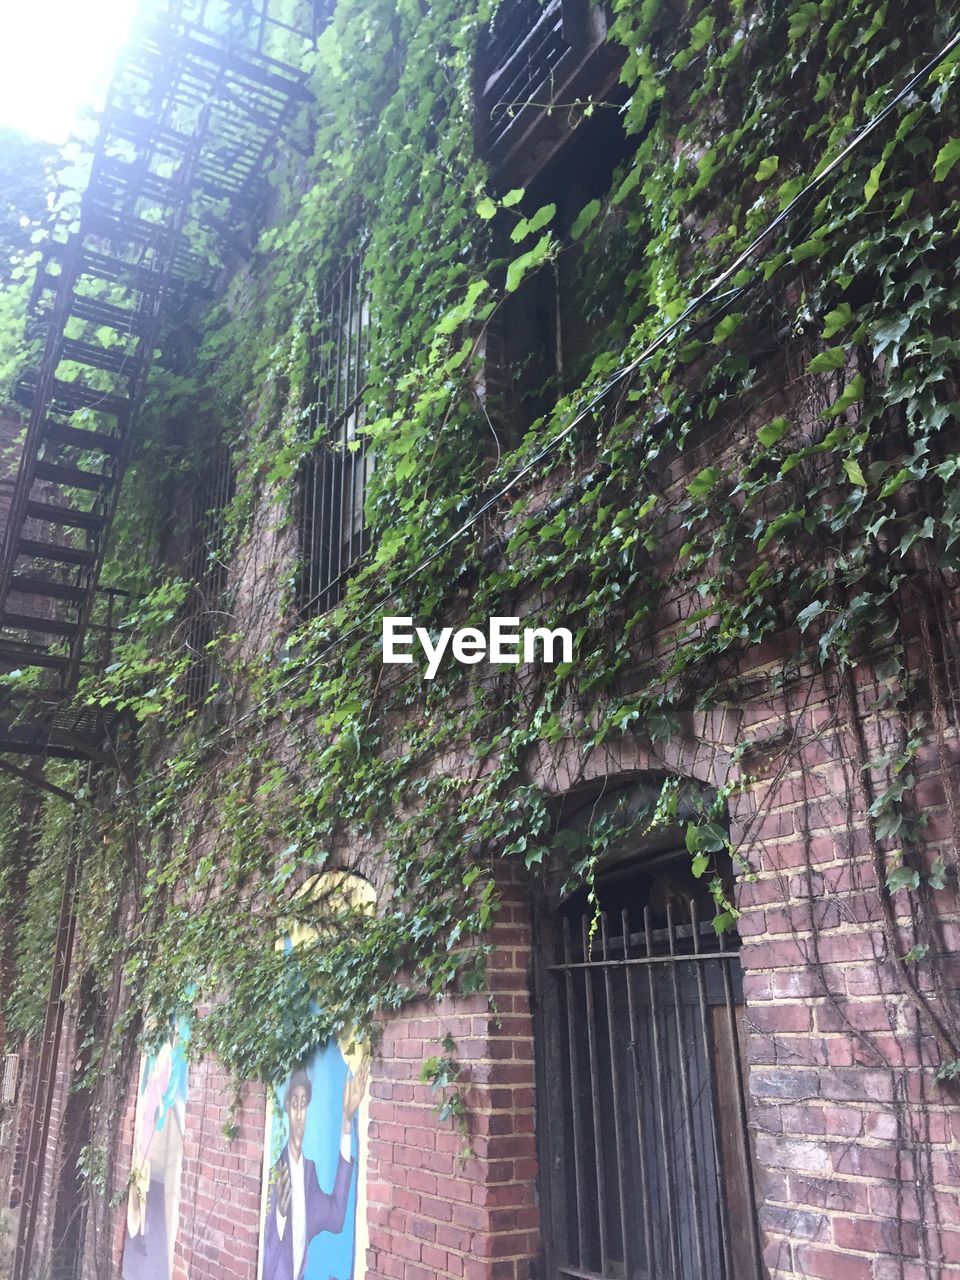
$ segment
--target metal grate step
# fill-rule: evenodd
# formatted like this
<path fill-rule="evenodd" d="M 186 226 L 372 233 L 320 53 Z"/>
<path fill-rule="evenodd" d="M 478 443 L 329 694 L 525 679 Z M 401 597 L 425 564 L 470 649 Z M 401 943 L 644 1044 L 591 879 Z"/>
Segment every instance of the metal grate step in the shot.
<path fill-rule="evenodd" d="M 113 479 L 111 475 L 89 472 L 81 469 L 40 459 L 36 465 L 34 474 L 36 479 L 48 481 L 62 486 L 94 490 L 113 484 Z"/>
<path fill-rule="evenodd" d="M 38 501 L 27 502 L 26 512 L 29 517 L 65 527 L 81 528 L 93 532 L 98 532 L 103 528 L 105 517 L 101 512 L 79 510 L 71 507 L 64 507 Z"/>
<path fill-rule="evenodd" d="M 33 666 L 62 672 L 67 670 L 70 662 L 69 655 L 57 654 L 44 650 L 32 650 L 25 648 L 20 648 L 15 645 L 0 641 L 0 664 L 18 667 L 26 667 Z"/>
<path fill-rule="evenodd" d="M 92 550 L 66 546 L 22 537 L 18 543 L 18 555 L 54 561 L 86 567 L 92 566 L 95 560 L 95 554 Z"/>
<path fill-rule="evenodd" d="M 73 636 L 77 630 L 76 622 L 61 619 L 15 613 L 5 609 L 0 615 L 0 622 L 5 628 L 17 630 L 35 631 L 68 637 Z"/>
<path fill-rule="evenodd" d="M 66 601 L 76 604 L 82 603 L 86 596 L 86 588 L 27 574 L 14 574 L 11 579 L 10 588 L 11 592 L 27 595 L 34 595 Z"/>
<path fill-rule="evenodd" d="M 48 423 L 43 430 L 43 439 L 49 443 L 114 456 L 120 453 L 123 443 L 119 438 L 92 431 L 88 431 L 78 428 Z"/>

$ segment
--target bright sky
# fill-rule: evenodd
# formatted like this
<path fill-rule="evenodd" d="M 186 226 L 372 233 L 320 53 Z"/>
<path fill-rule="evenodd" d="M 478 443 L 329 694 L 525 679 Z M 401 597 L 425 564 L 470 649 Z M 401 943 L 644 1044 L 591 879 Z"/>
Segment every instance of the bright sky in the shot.
<path fill-rule="evenodd" d="M 77 110 L 82 106 L 101 107 L 114 61 L 127 36 L 139 0 L 0 0 L 0 126 L 12 127 L 36 138 L 62 143 L 70 133 Z"/>

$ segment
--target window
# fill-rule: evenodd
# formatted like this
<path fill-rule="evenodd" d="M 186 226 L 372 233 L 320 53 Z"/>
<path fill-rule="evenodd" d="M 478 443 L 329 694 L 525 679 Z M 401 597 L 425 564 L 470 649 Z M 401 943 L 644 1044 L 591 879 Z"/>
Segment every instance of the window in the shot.
<path fill-rule="evenodd" d="M 744 1085 L 741 973 L 736 935 L 715 936 L 709 892 L 690 872 L 690 858 L 681 842 L 639 862 L 634 858 L 598 878 L 599 918 L 583 893 L 565 902 L 547 918 L 538 1051 L 541 1108 L 538 1129 L 548 1214 L 546 1237 L 552 1275 L 594 1280 L 761 1280 L 765 1276 L 758 1233 Z"/>
<path fill-rule="evenodd" d="M 313 447 L 303 463 L 300 475 L 298 525 L 299 551 L 298 604 L 304 618 L 324 613 L 340 600 L 349 574 L 369 544 L 364 519 L 364 498 L 373 459 L 360 432 L 369 355 L 370 313 L 360 255 L 355 256 L 320 290 L 317 301 L 318 325 L 312 341 L 310 386 L 312 392 L 308 428 Z"/>
<path fill-rule="evenodd" d="M 608 170 L 598 149 L 597 182 L 591 183 L 588 169 L 575 168 L 576 178 L 568 178 L 563 192 L 547 193 L 558 209 L 552 225 L 561 247 L 556 259 L 525 278 L 519 289 L 506 297 L 489 325 L 486 349 L 488 410 L 507 441 L 514 445 L 538 418 L 550 412 L 559 398 L 587 382 L 595 356 L 606 348 L 612 325 L 624 322 L 624 309 L 629 305 L 624 273 L 624 214 L 608 203 L 597 220 L 594 243 L 588 249 L 569 235 L 570 227 L 596 190 L 605 191 L 618 153 L 612 153 Z M 532 211 L 544 197 L 539 195 L 529 204 Z"/>

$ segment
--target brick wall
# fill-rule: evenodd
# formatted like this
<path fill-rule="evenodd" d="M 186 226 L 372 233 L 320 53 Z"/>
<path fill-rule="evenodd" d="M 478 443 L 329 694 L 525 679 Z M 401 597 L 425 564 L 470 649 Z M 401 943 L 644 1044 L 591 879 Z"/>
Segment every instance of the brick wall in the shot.
<path fill-rule="evenodd" d="M 739 887 L 752 1127 L 763 1203 L 761 1215 L 771 1280 L 807 1275 L 828 1280 L 913 1280 L 960 1275 L 960 1108 L 955 1095 L 934 1080 L 937 1047 L 903 992 L 879 914 L 875 872 L 863 827 L 851 743 L 836 716 L 837 690 L 814 680 L 799 705 L 794 694 L 693 717 L 675 741 L 655 751 L 632 735 L 601 752 L 580 754 L 566 744 L 542 755 L 539 781 L 559 797 L 579 787 L 673 769 L 711 783 L 727 775 L 731 745 L 747 731 L 754 742 L 748 787 L 731 800 L 732 836 L 751 869 Z M 540 1250 L 531 1005 L 529 889 L 519 875 L 505 880 L 489 973 L 495 1012 L 483 996 L 450 996 L 414 1007 L 387 1021 L 369 1086 L 368 1279 L 520 1280 L 536 1270 Z M 234 1091 L 222 1068 L 209 1058 L 191 1068 L 176 1276 L 253 1280 L 256 1269 L 265 1098 L 262 1089 L 245 1087 L 233 1142 L 222 1134 Z M 455 1039 L 470 1116 L 470 1155 L 462 1159 L 460 1136 L 436 1115 L 438 1098 L 418 1074 L 447 1032 Z M 921 755 L 919 785 L 933 855 L 950 834 L 949 813 L 932 746 Z M 137 1068 L 132 1069 L 124 1121 L 117 1126 L 117 1189 L 128 1172 Z M 67 1025 L 51 1135 L 52 1169 L 73 1039 Z M 956 949 L 958 904 L 946 893 L 937 896 L 944 942 Z M 123 1207 L 115 1213 L 114 1256 L 117 1269 L 123 1237 Z M 40 1234 L 49 1237 L 51 1178 L 47 1177 Z M 878 741 L 889 729 L 879 717 L 867 726 Z M 911 928 L 905 909 L 899 924 L 903 949 Z"/>
<path fill-rule="evenodd" d="M 266 1092 L 261 1086 L 244 1086 L 236 1114 L 230 1112 L 235 1090 L 222 1066 L 210 1057 L 191 1069 L 187 1104 L 180 1219 L 174 1262 L 174 1280 L 200 1276 L 214 1280 L 248 1280 L 256 1275 Z M 237 1127 L 236 1137 L 228 1141 L 223 1128 L 233 1118 Z"/>
<path fill-rule="evenodd" d="M 773 736 L 786 726 L 801 739 L 787 769 L 759 779 L 740 813 L 742 844 L 757 878 L 740 889 L 752 1108 L 765 1203 L 761 1217 L 767 1236 L 766 1255 L 772 1278 L 797 1274 L 841 1280 L 960 1275 L 960 1147 L 960 1097 L 935 1081 L 933 1067 L 941 1060 L 936 1040 L 903 990 L 879 909 L 878 879 L 862 821 L 850 741 L 833 721 L 834 697 L 816 686 L 801 713 L 773 706 L 753 709 L 757 727 Z M 933 857 L 949 827 L 942 784 L 933 771 L 935 753 L 929 749 L 921 760 L 920 791 Z M 941 938 L 952 952 L 956 945 L 956 899 L 953 891 L 939 896 Z M 896 942 L 905 952 L 915 940 L 906 895 L 900 894 Z M 918 966 L 919 987 L 932 992 L 931 972 Z M 750 829 L 756 801 L 763 797 L 764 817 Z"/>
<path fill-rule="evenodd" d="M 426 1280 L 438 1276 L 478 1280 L 526 1280 L 539 1249 L 536 1174 L 533 1037 L 530 1002 L 530 907 L 521 880 L 504 885 L 504 905 L 494 931 L 489 980 L 496 1013 L 483 996 L 453 997 L 423 1005 L 387 1024 L 371 1082 L 368 1280 Z M 464 1159 L 464 1139 L 437 1116 L 438 1098 L 429 1085 L 418 1083 L 423 1060 L 440 1052 L 439 1043 L 447 1033 L 456 1041 L 456 1057 L 463 1064 L 464 1096 L 470 1112 L 469 1153 Z"/>

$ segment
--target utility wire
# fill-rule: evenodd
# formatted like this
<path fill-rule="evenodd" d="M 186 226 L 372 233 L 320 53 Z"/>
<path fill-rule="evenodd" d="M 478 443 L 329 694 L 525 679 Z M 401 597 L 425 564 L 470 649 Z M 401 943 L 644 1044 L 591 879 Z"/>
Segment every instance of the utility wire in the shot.
<path fill-rule="evenodd" d="M 694 298 L 675 319 L 661 328 L 636 357 L 613 374 L 588 400 L 565 426 L 553 436 L 497 490 L 482 502 L 475 512 L 391 588 L 382 594 L 361 617 L 273 690 L 271 697 L 283 692 L 364 628 L 380 609 L 413 582 L 450 547 L 474 528 L 487 512 L 491 510 L 583 423 L 614 388 L 629 378 L 676 338 L 688 320 L 708 301 L 722 301 L 722 310 L 745 291 L 746 286 L 739 286 L 721 295 L 722 289 L 758 252 L 781 227 L 824 186 L 843 164 L 890 116 L 901 102 L 915 92 L 960 45 L 959 29 L 937 53 L 906 82 L 869 121 L 863 125 L 837 155 L 809 180 L 803 188 L 733 261 Z M 258 714 L 270 701 L 265 698 L 218 732 L 206 745 L 211 746 Z M 133 789 L 138 789 L 160 774 L 154 774 L 137 783 Z"/>

